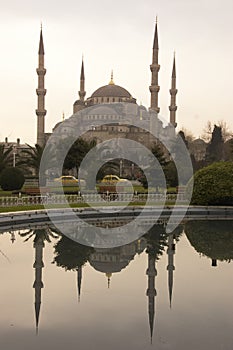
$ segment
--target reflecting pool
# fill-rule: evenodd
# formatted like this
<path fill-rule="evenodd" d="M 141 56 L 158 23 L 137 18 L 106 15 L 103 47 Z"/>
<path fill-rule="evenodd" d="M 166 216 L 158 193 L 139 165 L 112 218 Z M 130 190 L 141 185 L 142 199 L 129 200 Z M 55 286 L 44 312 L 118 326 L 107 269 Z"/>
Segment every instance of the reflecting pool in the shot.
<path fill-rule="evenodd" d="M 51 225 L 43 224 L 32 227 L 0 233 L 0 272 L 1 278 L 0 297 L 1 305 L 0 328 L 1 349 L 7 350 L 44 349 L 79 349 L 86 350 L 99 349 L 106 350 L 132 349 L 213 350 L 231 350 L 233 346 L 233 261 L 233 221 L 189 221 L 182 224 L 171 234 L 166 234 L 165 224 L 156 225 L 138 240 L 124 246 L 108 249 L 83 246 L 62 235 Z"/>

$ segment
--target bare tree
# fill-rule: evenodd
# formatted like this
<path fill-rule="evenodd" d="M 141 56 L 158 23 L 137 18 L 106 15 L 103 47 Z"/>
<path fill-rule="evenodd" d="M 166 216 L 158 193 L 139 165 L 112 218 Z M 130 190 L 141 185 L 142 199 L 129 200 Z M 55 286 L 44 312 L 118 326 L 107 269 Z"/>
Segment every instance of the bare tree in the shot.
<path fill-rule="evenodd" d="M 207 121 L 207 123 L 203 129 L 203 131 L 201 137 L 205 142 L 210 142 L 212 136 L 213 126 L 211 122 L 212 121 Z"/>
<path fill-rule="evenodd" d="M 209 121 L 207 123 L 203 130 L 203 132 L 201 136 L 202 139 L 207 142 L 210 142 L 212 135 L 213 130 L 215 125 L 221 128 L 222 132 L 222 136 L 224 141 L 225 142 L 231 138 L 233 137 L 233 133 L 230 129 L 226 122 L 223 120 L 219 120 L 216 124 Z"/>
<path fill-rule="evenodd" d="M 222 131 L 222 135 L 224 142 L 225 142 L 233 137 L 233 133 L 229 126 L 224 120 L 219 120 L 217 124 L 217 125 L 221 127 Z"/>

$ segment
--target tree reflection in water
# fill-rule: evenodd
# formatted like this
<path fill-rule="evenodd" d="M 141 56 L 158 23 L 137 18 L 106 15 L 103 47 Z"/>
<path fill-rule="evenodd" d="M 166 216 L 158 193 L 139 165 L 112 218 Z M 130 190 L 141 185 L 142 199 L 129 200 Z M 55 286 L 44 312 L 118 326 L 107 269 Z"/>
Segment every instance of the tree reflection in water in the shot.
<path fill-rule="evenodd" d="M 233 258 L 233 222 L 225 220 L 226 221 L 220 221 L 215 220 L 211 221 L 190 221 L 185 224 L 185 232 L 188 239 L 190 243 L 195 249 L 199 253 L 212 259 L 212 266 L 217 266 L 217 260 L 222 261 L 226 261 L 230 262 Z"/>

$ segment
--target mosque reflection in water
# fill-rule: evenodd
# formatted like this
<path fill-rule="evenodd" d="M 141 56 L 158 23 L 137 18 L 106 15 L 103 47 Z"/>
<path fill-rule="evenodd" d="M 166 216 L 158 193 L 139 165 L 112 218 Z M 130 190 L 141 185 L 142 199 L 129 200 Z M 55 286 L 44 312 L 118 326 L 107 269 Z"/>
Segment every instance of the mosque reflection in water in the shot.
<path fill-rule="evenodd" d="M 157 274 L 156 263 L 165 252 L 167 255 L 167 278 L 168 300 L 170 307 L 172 306 L 173 284 L 175 272 L 175 259 L 176 247 L 182 234 L 186 234 L 189 242 L 196 252 L 209 258 L 211 262 L 212 267 L 216 267 L 218 261 L 226 261 L 230 262 L 233 258 L 233 226 L 232 222 L 226 221 L 190 221 L 182 224 L 175 231 L 170 234 L 166 234 L 166 224 L 154 225 L 146 234 L 138 240 L 123 246 L 109 249 L 99 248 L 94 248 L 82 245 L 57 232 L 55 228 L 51 226 L 39 226 L 34 229 L 18 231 L 2 232 L 3 234 L 10 233 L 10 238 L 13 244 L 18 234 L 26 242 L 32 240 L 35 253 L 35 260 L 33 266 L 35 273 L 35 279 L 33 285 L 35 292 L 35 316 L 36 330 L 38 331 L 42 299 L 43 277 L 43 267 L 44 269 L 43 256 L 44 250 L 47 244 L 54 244 L 54 258 L 53 263 L 66 270 L 71 270 L 77 272 L 77 283 L 78 299 L 80 302 L 82 287 L 83 267 L 87 262 L 95 270 L 106 275 L 106 284 L 110 289 L 111 278 L 115 273 L 119 273 L 129 265 L 136 255 L 145 252 L 147 255 L 147 268 L 145 272 L 147 279 L 147 283 L 146 294 L 148 302 L 148 315 L 150 336 L 152 341 L 156 309 L 155 308 L 156 290 L 156 278 Z"/>

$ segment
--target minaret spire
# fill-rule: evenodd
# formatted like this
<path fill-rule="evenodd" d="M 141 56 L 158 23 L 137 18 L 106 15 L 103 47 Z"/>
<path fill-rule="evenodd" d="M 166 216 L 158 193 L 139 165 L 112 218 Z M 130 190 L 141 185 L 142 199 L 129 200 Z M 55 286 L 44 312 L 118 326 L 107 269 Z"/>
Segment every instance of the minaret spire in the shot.
<path fill-rule="evenodd" d="M 150 330 L 151 342 L 152 344 L 153 332 L 154 325 L 155 309 L 155 296 L 157 295 L 155 287 L 155 276 L 157 276 L 157 271 L 155 267 L 155 256 L 152 255 L 149 250 L 148 255 L 148 267 L 146 273 L 148 277 L 148 288 L 146 294 L 148 297 L 148 306 L 149 320 Z"/>
<path fill-rule="evenodd" d="M 86 96 L 85 85 L 85 81 L 84 64 L 84 60 L 82 56 L 81 72 L 80 77 L 80 92 L 79 90 L 80 101 L 84 102 L 85 94 Z"/>
<path fill-rule="evenodd" d="M 173 280 L 173 272 L 175 269 L 174 263 L 175 245 L 173 239 L 174 241 L 174 237 L 173 234 L 170 234 L 168 238 L 168 247 L 167 251 L 168 257 L 168 264 L 167 268 L 168 272 L 168 280 L 169 296 L 170 308 L 172 304 Z"/>
<path fill-rule="evenodd" d="M 39 237 L 38 239 L 34 241 L 35 255 L 35 262 L 33 266 L 35 269 L 35 280 L 33 286 L 35 290 L 35 309 L 36 327 L 36 331 L 38 335 L 39 320 L 41 301 L 41 289 L 43 288 L 42 275 L 42 268 L 44 267 L 43 260 L 43 253 L 44 243 L 43 239 Z"/>
<path fill-rule="evenodd" d="M 176 112 L 177 108 L 176 103 L 176 95 L 178 91 L 176 88 L 176 65 L 175 58 L 175 54 L 174 52 L 173 66 L 172 70 L 171 87 L 170 92 L 171 98 L 171 102 L 169 107 L 170 113 L 170 124 L 174 126 L 175 127 L 177 126 L 176 119 Z"/>
<path fill-rule="evenodd" d="M 150 109 L 157 113 L 159 113 L 160 109 L 158 106 L 158 95 L 160 88 L 158 84 L 158 73 L 160 69 L 160 65 L 158 63 L 159 46 L 158 43 L 158 33 L 157 16 L 156 19 L 155 30 L 153 48 L 152 64 L 150 65 L 150 69 L 152 74 L 151 79 L 151 85 L 149 88 L 151 95 L 151 100 Z"/>
<path fill-rule="evenodd" d="M 85 88 L 85 81 L 84 64 L 84 60 L 82 55 L 81 73 L 80 76 L 80 87 L 79 96 L 79 100 L 75 101 L 75 102 L 73 105 L 73 112 L 74 114 L 81 110 L 85 108 L 85 97 L 86 93 Z"/>
<path fill-rule="evenodd" d="M 79 266 L 77 270 L 77 274 L 78 290 L 78 301 L 80 302 L 81 293 L 81 289 L 82 275 L 82 265 L 80 268 Z"/>
<path fill-rule="evenodd" d="M 42 28 L 41 26 L 40 36 L 39 47 L 38 56 L 39 56 L 37 72 L 38 78 L 38 87 L 36 91 L 38 98 L 37 108 L 36 112 L 37 118 L 37 141 L 36 143 L 42 147 L 45 143 L 45 116 L 47 111 L 45 109 L 45 100 L 46 90 L 44 87 L 44 78 L 46 73 L 46 69 L 44 67 L 44 54 L 45 54 L 44 50 L 43 35 Z"/>

